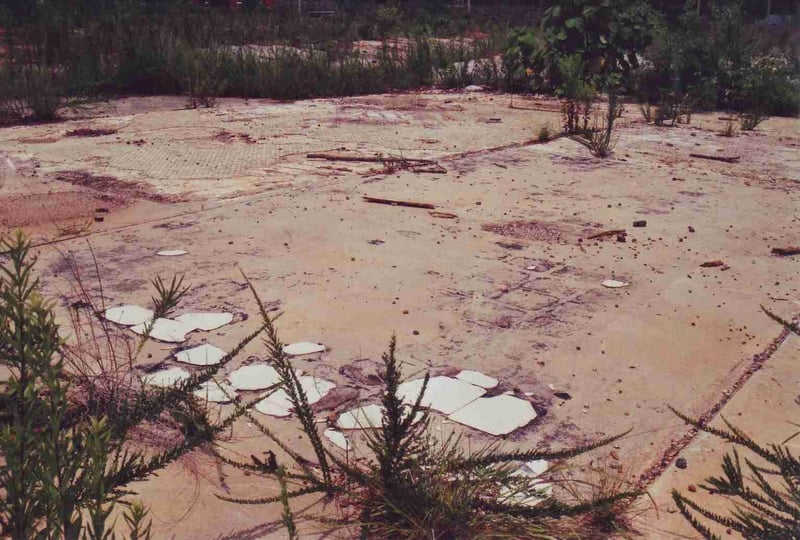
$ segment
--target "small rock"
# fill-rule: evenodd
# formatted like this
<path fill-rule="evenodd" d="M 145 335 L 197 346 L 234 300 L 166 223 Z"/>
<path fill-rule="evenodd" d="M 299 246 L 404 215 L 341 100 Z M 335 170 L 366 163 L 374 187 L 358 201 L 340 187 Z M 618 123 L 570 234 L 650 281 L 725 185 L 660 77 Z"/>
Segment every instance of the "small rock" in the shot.
<path fill-rule="evenodd" d="M 620 470 L 622 469 L 622 465 L 621 463 L 613 462 L 614 463 L 610 463 L 609 466 L 610 468 L 616 470 Z"/>
<path fill-rule="evenodd" d="M 639 228 L 646 227 L 647 224 L 646 220 L 638 220 L 633 222 L 633 227 L 637 227 Z"/>
<path fill-rule="evenodd" d="M 420 334 L 421 333 L 417 330 L 413 330 L 412 333 L 412 334 L 416 336 Z"/>
<path fill-rule="evenodd" d="M 694 233 L 695 232 L 695 228 L 692 226 L 688 226 L 688 230 L 690 233 Z"/>
<path fill-rule="evenodd" d="M 695 485 L 691 484 L 687 487 L 688 491 L 693 492 L 691 493 L 696 493 L 697 491 L 697 489 Z"/>
<path fill-rule="evenodd" d="M 675 464 L 677 468 L 682 469 L 686 469 L 688 465 L 688 463 L 686 459 L 682 457 L 681 457 L 677 459 Z"/>
<path fill-rule="evenodd" d="M 616 450 L 612 450 L 610 453 L 610 455 L 613 459 L 618 461 L 620 460 L 618 452 Z"/>
<path fill-rule="evenodd" d="M 706 268 L 721 267 L 725 265 L 724 261 L 718 260 L 714 260 L 716 261 L 711 261 L 705 262 L 700 265 L 701 267 Z"/>
<path fill-rule="evenodd" d="M 626 235 L 622 234 L 620 234 L 616 236 L 617 242 L 621 242 L 622 243 L 626 242 Z"/>
<path fill-rule="evenodd" d="M 498 317 L 495 323 L 497 327 L 504 328 L 511 328 L 513 320 L 511 316 L 507 315 L 503 315 Z"/>
<path fill-rule="evenodd" d="M 102 222 L 104 221 L 104 217 L 102 216 L 95 216 L 94 219 L 95 222 Z"/>
<path fill-rule="evenodd" d="M 556 397 L 563 400 L 568 400 L 572 399 L 572 397 L 569 393 L 561 391 L 559 392 L 555 392 L 554 395 Z"/>

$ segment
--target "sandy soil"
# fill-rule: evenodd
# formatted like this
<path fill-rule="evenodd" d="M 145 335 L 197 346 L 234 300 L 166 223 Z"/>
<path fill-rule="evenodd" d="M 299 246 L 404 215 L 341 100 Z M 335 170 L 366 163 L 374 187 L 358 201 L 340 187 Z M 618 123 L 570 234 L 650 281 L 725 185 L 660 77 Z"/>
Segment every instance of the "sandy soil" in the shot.
<path fill-rule="evenodd" d="M 506 439 L 508 447 L 561 446 L 633 429 L 615 448 L 626 476 L 651 487 L 660 512 L 649 510 L 638 525 L 646 538 L 673 538 L 692 534 L 669 508 L 669 488 L 699 482 L 721 454 L 708 453 L 707 470 L 693 458 L 714 442 L 693 436 L 667 405 L 694 415 L 749 409 L 773 383 L 786 388 L 787 398 L 746 424 L 769 442 L 790 435 L 797 375 L 775 359 L 796 349 L 796 344 L 776 342 L 781 330 L 759 310 L 762 303 L 790 318 L 800 312 L 796 275 L 800 257 L 772 257 L 770 248 L 797 244 L 800 233 L 800 123 L 793 119 L 770 119 L 755 132 L 723 139 L 719 114 L 696 115 L 691 125 L 660 129 L 640 123 L 632 105 L 624 117 L 613 157 L 598 161 L 570 139 L 531 143 L 543 124 L 558 129 L 558 104 L 548 100 L 528 100 L 499 95 L 433 92 L 291 103 L 227 100 L 212 110 L 175 110 L 175 100 L 132 98 L 90 119 L 0 130 L 0 148 L 18 167 L 0 190 L 0 231 L 22 224 L 36 236 L 44 287 L 67 303 L 72 293 L 62 256 L 72 255 L 98 291 L 89 246 L 98 260 L 107 304 L 149 301 L 148 278 L 183 271 L 194 286 L 185 303 L 186 309 L 229 310 L 252 317 L 206 335 L 193 333 L 188 344 L 204 340 L 228 348 L 256 327 L 254 306 L 239 271 L 244 271 L 262 295 L 285 311 L 279 325 L 284 341 L 319 340 L 330 348 L 321 358 L 298 362 L 302 369 L 332 380 L 369 403 L 377 390 L 339 372 L 352 364 L 373 371 L 393 331 L 408 374 L 474 368 L 499 379 L 503 387 L 530 396 L 541 416 Z M 137 488 L 152 507 L 158 538 L 280 538 L 276 507 L 240 506 L 218 500 L 215 492 L 244 497 L 274 495 L 277 487 L 219 464 L 208 454 L 197 452 Z M 310 151 L 433 159 L 445 172 L 386 171 L 381 164 L 308 159 Z M 244 420 L 223 444 L 227 452 L 247 457 L 272 447 Z M 365 203 L 362 195 L 427 202 L 456 218 L 435 217 L 428 210 Z M 270 426 L 305 448 L 294 421 L 261 417 Z M 436 429 L 462 431 L 472 446 L 492 442 L 492 437 L 437 419 Z M 337 511 L 309 496 L 296 505 L 301 516 Z M 167 358 L 171 349 L 155 342 L 147 347 L 151 362 Z M 68 138 L 67 131 L 86 128 L 111 130 L 107 135 Z M 692 158 L 690 153 L 742 157 L 738 164 Z M 190 254 L 175 259 L 154 256 L 160 248 L 185 248 Z M 588 237 L 609 229 L 627 229 L 626 239 Z M 671 463 L 677 454 L 689 456 L 690 468 L 676 473 Z M 626 289 L 606 289 L 599 284 L 610 277 L 631 283 Z M 264 354 L 255 344 L 235 364 Z M 63 230 L 66 225 L 87 222 L 87 230 Z M 725 265 L 706 268 L 700 264 L 718 259 Z M 316 526 L 304 521 L 303 530 L 316 535 Z M 558 399 L 553 392 L 569 392 L 570 400 Z M 610 461 L 607 448 L 594 459 Z"/>

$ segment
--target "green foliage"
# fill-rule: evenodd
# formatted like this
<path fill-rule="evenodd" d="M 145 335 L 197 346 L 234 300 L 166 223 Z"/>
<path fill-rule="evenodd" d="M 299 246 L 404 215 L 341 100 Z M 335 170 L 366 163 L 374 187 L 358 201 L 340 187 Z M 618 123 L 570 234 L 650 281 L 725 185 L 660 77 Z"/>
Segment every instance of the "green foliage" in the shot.
<path fill-rule="evenodd" d="M 539 492 L 545 501 L 534 507 L 516 503 L 515 495 L 537 493 L 536 479 L 511 474 L 516 462 L 538 459 L 567 459 L 609 443 L 619 437 L 613 437 L 578 447 L 554 451 L 543 450 L 502 452 L 498 443 L 472 453 L 465 451 L 458 437 L 450 437 L 441 442 L 430 434 L 428 413 L 420 405 L 427 383 L 427 375 L 415 404 L 405 405 L 398 394 L 402 377 L 394 336 L 383 358 L 383 368 L 379 376 L 384 384 L 380 396 L 384 412 L 380 427 L 364 431 L 369 458 L 344 460 L 322 446 L 313 409 L 309 406 L 289 360 L 284 353 L 275 325 L 275 317 L 270 317 L 252 286 L 265 329 L 264 342 L 270 362 L 281 375 L 281 383 L 270 391 L 283 388 L 290 397 L 301 428 L 311 443 L 316 459 L 315 463 L 299 454 L 249 412 L 252 404 L 237 404 L 237 409 L 278 446 L 292 461 L 293 469 L 278 463 L 273 453 L 266 462 L 252 456 L 250 463 L 229 459 L 219 448 L 217 454 L 223 462 L 240 469 L 276 479 L 280 486 L 280 495 L 253 499 L 244 499 L 218 495 L 221 499 L 240 504 L 265 504 L 279 502 L 283 505 L 283 520 L 290 536 L 297 532 L 289 504 L 291 498 L 322 491 L 341 501 L 343 508 L 355 508 L 356 515 L 346 515 L 338 522 L 345 526 L 356 524 L 366 538 L 444 538 L 503 537 L 548 538 L 557 531 L 565 531 L 569 525 L 557 519 L 580 516 L 638 496 L 637 492 L 617 491 L 573 505 L 559 501 Z"/>
<path fill-rule="evenodd" d="M 579 54 L 589 75 L 603 77 L 610 73 L 621 73 L 626 75 L 638 66 L 637 55 L 651 42 L 651 15 L 646 3 L 636 0 L 559 0 L 545 11 L 542 23 L 547 49 L 545 54 L 551 66 L 556 65 L 561 58 Z"/>
<path fill-rule="evenodd" d="M 503 68 L 505 75 L 505 83 L 509 91 L 531 90 L 541 84 L 542 70 L 544 65 L 542 57 L 542 49 L 537 32 L 532 27 L 518 27 L 510 30 L 506 37 L 506 44 L 503 56 Z"/>
<path fill-rule="evenodd" d="M 688 424 L 747 450 L 759 458 L 764 464 L 745 458 L 745 469 L 736 447 L 724 457 L 721 465 L 722 475 L 708 478 L 701 488 L 725 497 L 734 504 L 728 515 L 720 514 L 707 508 L 677 491 L 672 491 L 672 497 L 681 513 L 698 533 L 708 540 L 720 540 L 711 527 L 715 525 L 735 531 L 746 539 L 796 539 L 800 530 L 800 456 L 793 453 L 787 444 L 794 436 L 779 444 L 762 445 L 723 418 L 727 429 L 713 428 L 698 420 L 688 417 L 673 409 L 674 413 Z M 784 320 L 765 309 L 766 314 L 781 324 L 789 331 L 800 335 L 800 328 L 794 323 Z"/>
<path fill-rule="evenodd" d="M 616 140 L 613 135 L 613 126 L 617 118 L 620 116 L 621 110 L 616 89 L 611 88 L 608 93 L 608 103 L 605 118 L 602 124 L 597 123 L 591 128 L 583 128 L 571 136 L 572 139 L 589 149 L 593 156 L 600 158 L 608 157 L 616 144 Z"/>
<path fill-rule="evenodd" d="M 786 43 L 778 42 L 763 29 L 746 25 L 741 1 L 712 3 L 711 17 L 699 16 L 694 9 L 688 9 L 674 21 L 661 18 L 656 25 L 653 44 L 645 52 L 643 69 L 636 76 L 635 86 L 641 100 L 656 103 L 678 100 L 678 95 L 702 108 L 725 108 L 764 115 L 797 115 L 800 111 L 800 87 L 796 57 L 796 46 L 791 39 Z"/>
<path fill-rule="evenodd" d="M 589 130 L 589 120 L 597 93 L 595 87 L 587 81 L 587 75 L 584 62 L 580 56 L 576 54 L 560 59 L 558 64 L 561 77 L 561 83 L 556 92 L 558 96 L 562 98 L 563 131 L 568 134 L 573 134 Z"/>
<path fill-rule="evenodd" d="M 112 394 L 105 391 L 104 382 L 116 373 L 103 372 L 100 376 L 87 376 L 74 366 L 70 345 L 61 340 L 52 305 L 40 296 L 38 279 L 34 279 L 30 243 L 20 231 L 14 238 L 0 241 L 0 252 L 5 259 L 0 271 L 0 362 L 10 373 L 0 389 L 0 483 L 4 488 L 0 503 L 0 526 L 3 534 L 17 540 L 36 538 L 113 539 L 114 509 L 129 492 L 129 484 L 147 477 L 198 446 L 209 441 L 237 417 L 233 416 L 213 425 L 191 394 L 256 335 L 250 336 L 218 365 L 208 368 L 173 388 L 152 390 L 140 384 L 121 386 Z M 184 438 L 168 450 L 146 454 L 128 446 L 131 429 L 168 414 Z M 157 314 L 167 314 L 186 291 L 181 279 L 175 277 L 169 285 L 157 278 L 154 307 Z M 124 516 L 133 538 L 150 537 L 145 508 L 134 504 Z M 108 341 L 109 333 L 95 339 Z"/>

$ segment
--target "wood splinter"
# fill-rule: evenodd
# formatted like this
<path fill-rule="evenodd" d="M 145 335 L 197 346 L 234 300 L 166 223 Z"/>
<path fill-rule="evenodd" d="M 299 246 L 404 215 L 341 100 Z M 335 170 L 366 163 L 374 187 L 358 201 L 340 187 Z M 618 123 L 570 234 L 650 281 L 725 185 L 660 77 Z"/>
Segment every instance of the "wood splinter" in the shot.
<path fill-rule="evenodd" d="M 365 196 L 362 197 L 365 202 L 395 206 L 400 206 L 433 210 L 436 208 L 435 205 L 428 203 L 387 199 Z"/>
<path fill-rule="evenodd" d="M 800 247 L 788 247 L 784 248 L 773 248 L 771 251 L 772 254 L 779 256 L 791 256 L 800 255 Z"/>
<path fill-rule="evenodd" d="M 695 158 L 711 160 L 724 162 L 729 163 L 736 163 L 740 160 L 740 156 L 733 156 L 729 157 L 721 156 L 716 156 L 701 154 L 691 153 L 690 156 Z"/>
<path fill-rule="evenodd" d="M 609 230 L 598 233 L 588 237 L 589 240 L 597 239 L 611 236 L 620 235 L 626 235 L 627 233 L 625 229 L 615 229 L 613 230 Z"/>

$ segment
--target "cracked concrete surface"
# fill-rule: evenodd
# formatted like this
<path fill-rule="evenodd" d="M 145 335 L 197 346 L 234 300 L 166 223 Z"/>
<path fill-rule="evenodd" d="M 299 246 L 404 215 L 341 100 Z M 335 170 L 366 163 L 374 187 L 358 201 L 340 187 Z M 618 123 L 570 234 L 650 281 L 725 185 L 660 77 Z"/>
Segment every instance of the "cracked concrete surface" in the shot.
<path fill-rule="evenodd" d="M 436 375 L 454 369 L 475 369 L 498 379 L 503 388 L 531 394 L 542 414 L 533 424 L 508 436 L 508 446 L 565 445 L 633 429 L 616 449 L 634 482 L 647 471 L 660 471 L 664 454 L 689 431 L 667 408 L 668 403 L 692 415 L 709 411 L 781 330 L 758 309 L 763 303 L 790 317 L 800 311 L 797 275 L 800 258 L 771 257 L 770 247 L 796 244 L 800 232 L 798 119 L 771 119 L 755 132 L 730 139 L 716 136 L 722 125 L 715 114 L 696 115 L 691 125 L 665 130 L 642 124 L 630 109 L 624 117 L 613 157 L 598 161 L 569 139 L 529 145 L 541 125 L 558 126 L 557 102 L 516 99 L 513 110 L 506 95 L 423 93 L 280 104 L 226 100 L 215 110 L 168 110 L 156 99 L 118 103 L 119 112 L 63 123 L 0 130 L 0 146 L 22 166 L 0 190 L 1 226 L 26 225 L 40 243 L 38 265 L 46 291 L 67 302 L 71 294 L 61 257 L 68 252 L 89 274 L 93 266 L 87 240 L 99 262 L 107 303 L 148 303 L 150 276 L 184 271 L 194 287 L 184 303 L 185 310 L 248 312 L 251 318 L 201 337 L 225 349 L 256 327 L 255 308 L 239 272 L 243 269 L 265 300 L 280 301 L 280 331 L 285 342 L 312 340 L 329 348 L 319 361 L 299 360 L 301 369 L 355 390 L 366 404 L 375 391 L 355 384 L 338 370 L 364 358 L 378 362 L 392 332 L 396 332 L 407 379 L 428 368 Z M 260 497 L 275 493 L 276 486 L 217 465 L 212 457 L 198 452 L 137 488 L 152 506 L 158 538 L 279 538 L 278 508 L 247 507 L 221 502 L 213 493 Z M 372 174 L 375 164 L 327 162 L 304 157 L 313 150 L 436 159 L 448 172 Z M 272 448 L 244 421 L 223 446 L 243 457 Z M 646 519 L 645 536 L 671 538 L 687 532 L 675 515 L 663 511 Z M 456 219 L 438 218 L 421 209 L 365 203 L 362 195 L 432 203 Z M 265 417 L 268 424 L 306 449 L 293 422 Z M 65 131 L 78 127 L 117 129 L 113 136 L 64 138 Z M 494 438 L 437 420 L 435 429 L 464 431 L 473 447 Z M 661 507 L 675 474 L 669 469 L 652 487 Z M 737 164 L 692 159 L 690 153 L 744 156 Z M 627 229 L 627 242 L 587 237 L 606 229 Z M 309 497 L 298 504 L 296 514 L 329 512 Z M 56 178 L 66 170 L 90 174 L 79 186 Z M 97 206 L 109 206 L 102 222 L 91 221 L 85 230 L 64 230 L 93 219 Z M 159 249 L 187 249 L 190 254 L 168 260 L 154 256 Z M 631 286 L 613 291 L 599 285 L 605 279 L 622 279 Z M 263 352 L 254 344 L 228 371 Z M 701 262 L 722 259 L 730 269 L 700 268 Z M 157 361 L 171 352 L 153 344 L 147 348 Z M 554 396 L 548 385 L 573 397 L 565 401 Z M 792 404 L 774 413 L 792 419 Z M 560 231 L 560 235 L 539 235 L 537 227 Z M 314 535 L 316 525 L 303 521 L 303 531 Z M 95 178 L 112 177 L 131 190 Z M 633 229 L 632 222 L 643 218 L 648 226 Z M 523 110 L 526 104 L 555 112 Z"/>

